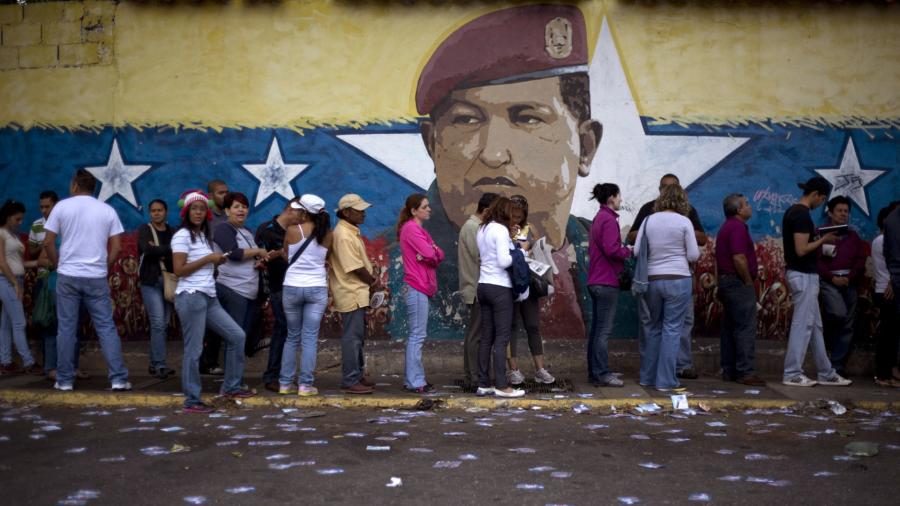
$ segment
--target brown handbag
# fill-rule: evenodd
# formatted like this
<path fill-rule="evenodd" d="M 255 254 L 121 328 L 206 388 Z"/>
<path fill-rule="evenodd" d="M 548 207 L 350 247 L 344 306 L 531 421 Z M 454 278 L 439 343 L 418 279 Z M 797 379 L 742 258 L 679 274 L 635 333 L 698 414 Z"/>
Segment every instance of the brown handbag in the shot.
<path fill-rule="evenodd" d="M 175 299 L 175 293 L 178 282 L 178 277 L 173 273 L 167 271 L 165 267 L 164 261 L 160 259 L 161 274 L 163 279 L 163 292 L 164 298 L 167 302 L 174 303 Z M 152 234 L 156 246 L 160 246 L 157 234 L 154 228 L 152 224 L 148 224 Z"/>

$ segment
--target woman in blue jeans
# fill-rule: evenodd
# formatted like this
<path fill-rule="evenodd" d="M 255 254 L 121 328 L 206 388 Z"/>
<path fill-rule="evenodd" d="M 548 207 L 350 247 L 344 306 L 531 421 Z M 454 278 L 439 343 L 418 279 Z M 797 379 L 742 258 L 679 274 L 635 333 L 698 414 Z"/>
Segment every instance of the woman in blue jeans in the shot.
<path fill-rule="evenodd" d="M 287 325 L 287 336 L 283 352 L 279 380 L 279 393 L 287 395 L 297 392 L 299 396 L 315 396 L 319 391 L 313 386 L 317 352 L 317 340 L 321 322 L 328 302 L 326 258 L 332 243 L 329 215 L 325 209 L 325 202 L 316 195 L 304 194 L 299 200 L 291 203 L 291 207 L 299 212 L 300 224 L 286 229 L 284 252 L 287 256 L 289 265 L 285 275 L 282 298 Z M 300 348 L 300 364 L 299 387 L 293 386 L 296 377 L 298 348 Z"/>
<path fill-rule="evenodd" d="M 2 316 L 0 316 L 0 375 L 22 372 L 41 375 L 43 370 L 35 361 L 28 345 L 26 334 L 26 319 L 22 303 L 24 291 L 23 280 L 26 267 L 36 267 L 36 261 L 24 262 L 25 246 L 16 235 L 24 217 L 25 207 L 21 202 L 9 200 L 0 209 L 0 303 L 2 303 Z M 12 363 L 12 349 L 13 342 L 22 360 L 24 369 L 20 369 Z"/>
<path fill-rule="evenodd" d="M 659 392 L 684 392 L 677 379 L 675 371 L 680 340 L 688 308 L 691 303 L 692 278 L 689 263 L 698 260 L 700 253 L 691 221 L 687 218 L 690 208 L 685 191 L 677 184 L 664 186 L 654 205 L 654 213 L 646 218 L 639 229 L 634 252 L 637 256 L 645 246 L 642 241 L 647 235 L 649 288 L 643 296 L 649 309 L 650 317 L 644 329 L 646 343 L 641 357 L 640 370 L 640 385 L 645 386 L 655 386 Z"/>
<path fill-rule="evenodd" d="M 409 391 L 420 394 L 432 391 L 434 387 L 426 381 L 424 367 L 422 363 L 422 349 L 427 333 L 429 300 L 437 291 L 436 269 L 444 257 L 444 253 L 437 245 L 423 226 L 424 222 L 430 219 L 431 211 L 430 203 L 424 194 L 413 194 L 407 198 L 398 218 L 397 229 L 400 248 L 402 253 L 409 331 L 406 349 L 405 364 L 405 388 Z"/>
<path fill-rule="evenodd" d="M 203 345 L 203 338 L 207 325 L 227 342 L 224 380 L 221 390 L 223 396 L 235 398 L 249 397 L 255 395 L 250 391 L 240 389 L 244 366 L 243 348 L 245 337 L 244 332 L 222 307 L 217 299 L 214 272 L 215 266 L 223 264 L 226 260 L 225 254 L 212 252 L 209 222 L 212 218 L 209 198 L 199 190 L 191 190 L 182 194 L 182 225 L 172 238 L 173 266 L 174 273 L 179 277 L 176 293 L 175 308 L 182 326 L 184 345 L 182 384 L 185 397 L 184 409 L 185 413 L 209 413 L 215 409 L 200 400 L 201 387 L 199 361 Z"/>
<path fill-rule="evenodd" d="M 155 199 L 149 205 L 151 222 L 140 226 L 138 230 L 138 251 L 140 258 L 139 278 L 143 303 L 147 312 L 150 325 L 150 362 L 148 371 L 151 376 L 164 379 L 176 372 L 166 366 L 166 347 L 167 327 L 173 306 L 164 299 L 163 267 L 166 272 L 172 272 L 171 240 L 175 231 L 167 222 L 167 205 L 163 200 Z"/>
<path fill-rule="evenodd" d="M 592 198 L 601 204 L 593 220 L 590 232 L 588 288 L 593 303 L 592 320 L 587 349 L 588 373 L 591 384 L 598 387 L 622 387 L 623 383 L 618 374 L 610 371 L 608 360 L 608 342 L 614 323 L 618 298 L 620 290 L 619 277 L 624 268 L 624 261 L 632 256 L 631 250 L 622 244 L 618 215 L 622 200 L 618 186 L 611 183 L 596 184 L 592 192 Z"/>

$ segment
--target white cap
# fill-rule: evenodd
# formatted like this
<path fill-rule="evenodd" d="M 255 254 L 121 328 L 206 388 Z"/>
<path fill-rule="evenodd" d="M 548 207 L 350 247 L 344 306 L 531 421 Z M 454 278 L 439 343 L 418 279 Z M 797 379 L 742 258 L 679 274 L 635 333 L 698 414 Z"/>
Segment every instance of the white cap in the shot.
<path fill-rule="evenodd" d="M 324 200 L 317 196 L 312 194 L 305 194 L 301 196 L 300 200 L 291 203 L 291 208 L 304 210 L 312 214 L 317 214 L 323 211 L 325 207 L 325 203 Z"/>

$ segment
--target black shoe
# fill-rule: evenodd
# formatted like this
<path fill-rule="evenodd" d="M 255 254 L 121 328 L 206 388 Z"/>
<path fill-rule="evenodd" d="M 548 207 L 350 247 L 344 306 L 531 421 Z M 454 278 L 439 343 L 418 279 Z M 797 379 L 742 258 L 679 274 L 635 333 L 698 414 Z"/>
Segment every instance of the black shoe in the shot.
<path fill-rule="evenodd" d="M 149 374 L 154 377 L 158 379 L 165 379 L 175 374 L 174 370 L 166 367 L 154 368 L 152 366 L 148 368 Z"/>
<path fill-rule="evenodd" d="M 688 368 L 676 373 L 677 378 L 682 379 L 689 379 L 693 380 L 698 378 L 698 374 L 692 368 Z"/>

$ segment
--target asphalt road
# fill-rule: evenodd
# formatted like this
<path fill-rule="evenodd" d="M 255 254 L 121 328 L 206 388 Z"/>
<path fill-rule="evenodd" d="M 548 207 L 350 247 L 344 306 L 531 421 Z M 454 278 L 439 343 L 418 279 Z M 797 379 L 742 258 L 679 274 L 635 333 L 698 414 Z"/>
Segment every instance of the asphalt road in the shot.
<path fill-rule="evenodd" d="M 5 504 L 167 505 L 172 504 L 529 504 L 783 504 L 890 504 L 896 501 L 896 475 L 900 462 L 900 415 L 852 409 L 840 417 L 825 409 L 777 412 L 752 410 L 679 415 L 596 412 L 550 412 L 545 410 L 449 411 L 346 410 L 331 408 L 316 412 L 270 408 L 231 408 L 211 415 L 185 415 L 174 409 L 122 408 L 64 408 L 0 405 L 0 490 Z M 872 457 L 849 457 L 844 445 L 862 441 L 879 443 L 880 454 Z"/>

